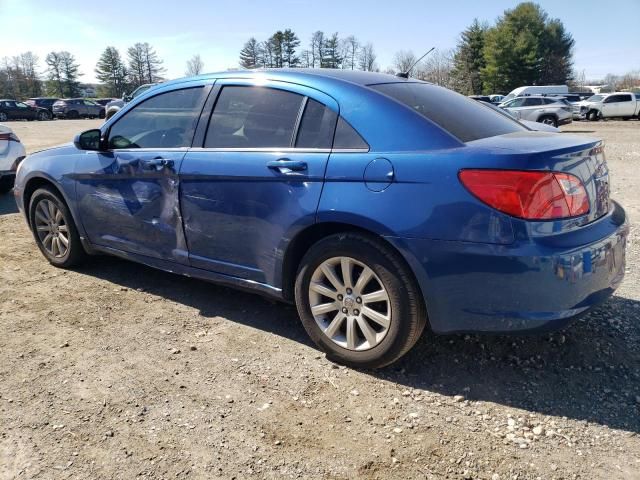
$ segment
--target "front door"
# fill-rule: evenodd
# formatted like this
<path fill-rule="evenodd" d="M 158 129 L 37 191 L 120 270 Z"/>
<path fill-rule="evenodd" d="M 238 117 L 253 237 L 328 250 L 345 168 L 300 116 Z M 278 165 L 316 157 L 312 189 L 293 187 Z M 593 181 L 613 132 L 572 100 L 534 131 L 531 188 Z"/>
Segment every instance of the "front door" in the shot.
<path fill-rule="evenodd" d="M 313 89 L 282 82 L 263 82 L 258 86 L 249 81 L 216 81 L 215 92 L 217 99 L 201 148 L 192 148 L 184 159 L 180 174 L 182 211 L 192 266 L 232 276 L 277 286 L 279 281 L 274 272 L 288 239 L 298 231 L 314 222 L 337 118 L 338 106 L 334 99 Z"/>
<path fill-rule="evenodd" d="M 179 204 L 179 190 L 178 173 L 185 154 L 191 143 L 208 88 L 200 86 L 161 93 L 137 105 L 114 123 L 106 132 L 107 151 L 89 152 L 79 158 L 76 168 L 77 198 L 82 223 L 92 244 L 141 255 L 184 263 L 188 262 Z"/>

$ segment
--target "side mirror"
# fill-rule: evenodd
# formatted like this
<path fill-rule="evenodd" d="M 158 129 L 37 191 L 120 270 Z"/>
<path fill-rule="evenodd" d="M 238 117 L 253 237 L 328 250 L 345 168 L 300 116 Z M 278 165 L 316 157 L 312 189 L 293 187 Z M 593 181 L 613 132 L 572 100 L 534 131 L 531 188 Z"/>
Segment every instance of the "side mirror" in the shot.
<path fill-rule="evenodd" d="M 74 138 L 74 143 L 75 147 L 81 150 L 98 151 L 102 149 L 102 143 L 101 139 L 102 134 L 101 130 L 97 129 L 92 129 L 81 133 Z"/>

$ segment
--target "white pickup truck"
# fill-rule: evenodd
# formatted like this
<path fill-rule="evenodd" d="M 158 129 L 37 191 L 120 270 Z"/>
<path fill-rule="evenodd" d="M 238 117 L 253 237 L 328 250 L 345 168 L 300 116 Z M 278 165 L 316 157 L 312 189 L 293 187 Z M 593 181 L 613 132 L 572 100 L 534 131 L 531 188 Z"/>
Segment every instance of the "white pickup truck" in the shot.
<path fill-rule="evenodd" d="M 640 95 L 628 92 L 616 92 L 614 93 L 600 94 L 594 95 L 582 101 L 573 104 L 573 115 L 574 119 L 598 120 L 604 118 L 622 118 L 626 119 L 636 117 L 640 119 Z"/>

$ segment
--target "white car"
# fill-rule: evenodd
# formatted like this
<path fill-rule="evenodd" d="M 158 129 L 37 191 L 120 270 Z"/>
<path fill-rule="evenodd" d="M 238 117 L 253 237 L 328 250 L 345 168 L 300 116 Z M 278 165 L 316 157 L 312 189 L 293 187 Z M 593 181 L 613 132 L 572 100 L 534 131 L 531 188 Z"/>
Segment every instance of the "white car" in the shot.
<path fill-rule="evenodd" d="M 25 149 L 23 145 L 11 129 L 5 125 L 0 124 L 0 193 L 6 193 L 12 189 L 18 164 L 25 158 L 26 154 Z"/>
<path fill-rule="evenodd" d="M 628 92 L 615 92 L 606 94 L 597 94 L 573 105 L 573 117 L 579 119 L 585 119 L 594 121 L 605 118 L 620 118 L 627 119 L 636 117 L 640 119 L 640 99 L 636 94 Z"/>

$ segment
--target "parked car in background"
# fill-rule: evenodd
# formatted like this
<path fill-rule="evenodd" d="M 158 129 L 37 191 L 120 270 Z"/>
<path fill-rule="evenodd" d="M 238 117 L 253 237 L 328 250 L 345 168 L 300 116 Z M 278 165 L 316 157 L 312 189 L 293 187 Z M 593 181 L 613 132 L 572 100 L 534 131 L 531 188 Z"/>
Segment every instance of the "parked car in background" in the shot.
<path fill-rule="evenodd" d="M 106 119 L 110 119 L 114 115 L 127 103 L 156 85 L 159 83 L 148 83 L 140 86 L 133 91 L 129 94 L 124 95 L 122 99 L 113 100 L 106 105 Z"/>
<path fill-rule="evenodd" d="M 569 93 L 568 85 L 548 85 L 546 86 L 527 86 L 519 87 L 513 90 L 501 100 L 503 103 L 520 96 L 540 95 L 561 94 L 565 94 Z"/>
<path fill-rule="evenodd" d="M 623 279 L 628 225 L 623 208 L 609 198 L 609 177 L 602 142 L 596 138 L 530 131 L 509 117 L 447 89 L 420 81 L 372 72 L 295 69 L 287 71 L 231 71 L 168 82 L 143 93 L 98 129 L 84 131 L 70 144 L 32 154 L 20 165 L 13 194 L 44 257 L 56 267 L 68 268 L 80 262 L 87 253 L 107 253 L 169 271 L 248 289 L 294 304 L 309 335 L 331 359 L 353 366 L 373 368 L 393 363 L 415 344 L 427 324 L 435 333 L 536 331 L 559 328 L 610 296 Z"/>
<path fill-rule="evenodd" d="M 616 92 L 612 93 L 594 95 L 585 100 L 574 104 L 573 109 L 574 117 L 595 121 L 600 119 L 609 118 L 621 118 L 625 119 L 636 118 L 640 118 L 640 101 L 634 93 L 628 92 Z"/>
<path fill-rule="evenodd" d="M 118 100 L 115 98 L 99 98 L 97 99 L 93 99 L 94 102 L 98 104 L 107 107 L 105 106 L 109 103 Z"/>
<path fill-rule="evenodd" d="M 10 99 L 0 99 L 0 122 L 4 122 L 10 120 L 49 120 L 52 118 L 49 112 L 46 108 L 36 107 L 29 105 L 25 103 Z"/>
<path fill-rule="evenodd" d="M 499 104 L 503 101 L 504 97 L 504 95 L 494 94 L 490 95 L 489 96 L 491 103 L 496 104 L 496 105 Z"/>
<path fill-rule="evenodd" d="M 474 100 L 490 103 L 492 103 L 491 100 L 489 96 L 479 95 L 471 95 L 468 97 Z"/>
<path fill-rule="evenodd" d="M 543 123 L 556 127 L 572 122 L 573 117 L 571 104 L 564 99 L 545 96 L 531 95 L 532 96 L 517 97 L 498 105 L 510 112 L 516 119 Z"/>
<path fill-rule="evenodd" d="M 0 193 L 6 193 L 13 187 L 16 171 L 19 164 L 25 157 L 25 148 L 13 131 L 6 125 L 0 124 Z"/>
<path fill-rule="evenodd" d="M 56 118 L 61 118 L 73 119 L 84 118 L 105 118 L 105 108 L 101 105 L 89 100 L 82 98 L 73 98 L 69 99 L 64 99 L 56 101 L 53 105 L 53 112 Z"/>
<path fill-rule="evenodd" d="M 514 114 L 509 111 L 498 106 L 493 103 L 483 102 L 483 104 L 502 114 L 507 116 L 517 121 L 522 124 L 526 127 L 531 130 L 552 133 L 561 133 L 561 130 L 556 127 L 552 125 L 527 120 L 517 119 Z"/>
<path fill-rule="evenodd" d="M 53 118 L 53 110 L 52 108 L 54 103 L 59 100 L 59 98 L 53 97 L 36 97 L 28 99 L 23 103 L 25 103 L 33 107 L 39 107 L 47 109 L 52 116 L 49 118 Z"/>

